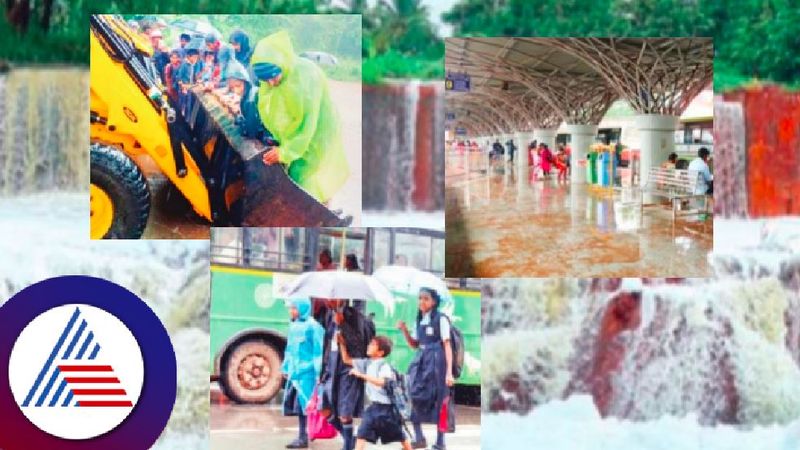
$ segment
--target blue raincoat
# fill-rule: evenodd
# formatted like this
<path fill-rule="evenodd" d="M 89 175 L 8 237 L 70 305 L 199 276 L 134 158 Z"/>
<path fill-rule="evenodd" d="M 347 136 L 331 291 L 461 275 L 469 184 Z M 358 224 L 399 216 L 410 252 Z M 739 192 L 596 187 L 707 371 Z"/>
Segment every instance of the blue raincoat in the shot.
<path fill-rule="evenodd" d="M 321 325 L 311 317 L 311 301 L 307 299 L 294 299 L 291 303 L 299 311 L 299 317 L 291 322 L 289 328 L 282 371 L 287 375 L 283 406 L 284 415 L 294 415 L 303 414 L 310 399 L 322 369 L 322 362 L 324 331 Z"/>

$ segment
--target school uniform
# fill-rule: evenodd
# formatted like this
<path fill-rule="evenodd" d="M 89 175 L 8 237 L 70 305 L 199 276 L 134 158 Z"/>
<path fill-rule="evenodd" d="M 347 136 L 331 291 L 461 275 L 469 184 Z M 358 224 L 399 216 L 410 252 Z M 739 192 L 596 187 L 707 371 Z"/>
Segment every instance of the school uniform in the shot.
<path fill-rule="evenodd" d="M 423 315 L 417 324 L 416 329 L 412 334 L 419 344 L 419 348 L 408 368 L 409 395 L 412 405 L 411 421 L 415 423 L 430 423 L 444 425 L 444 431 L 453 432 L 455 428 L 454 403 L 452 388 L 446 385 L 446 358 L 442 340 L 450 338 L 450 324 L 449 319 L 435 309 Z M 440 415 L 445 405 L 447 409 L 447 418 L 446 423 L 440 424 Z"/>
<path fill-rule="evenodd" d="M 357 438 L 375 444 L 380 440 L 382 444 L 405 441 L 407 438 L 402 428 L 402 420 L 392 403 L 385 388 L 366 382 L 365 392 L 370 404 L 363 413 L 363 417 L 358 429 Z M 390 380 L 395 380 L 394 372 L 389 364 L 382 358 L 377 359 L 353 359 L 352 366 L 368 376 Z"/>
<path fill-rule="evenodd" d="M 191 85 L 199 82 L 198 78 L 203 66 L 202 62 L 198 60 L 194 65 L 185 60 L 181 65 L 180 69 L 178 71 L 178 78 L 181 83 L 185 85 Z M 191 94 L 180 91 L 179 94 L 179 104 L 182 115 L 185 117 L 190 113 L 194 106 L 194 101 Z"/>
<path fill-rule="evenodd" d="M 360 311 L 347 305 L 343 310 L 344 320 L 341 326 L 337 325 L 333 319 L 335 311 L 329 311 L 326 327 L 326 334 L 325 379 L 322 402 L 322 409 L 331 409 L 333 418 L 344 417 L 360 417 L 364 406 L 364 381 L 349 374 L 352 367 L 345 364 L 342 360 L 336 336 L 341 333 L 344 338 L 349 354 L 354 358 L 366 358 L 366 348 L 372 336 L 367 332 L 366 319 Z"/>

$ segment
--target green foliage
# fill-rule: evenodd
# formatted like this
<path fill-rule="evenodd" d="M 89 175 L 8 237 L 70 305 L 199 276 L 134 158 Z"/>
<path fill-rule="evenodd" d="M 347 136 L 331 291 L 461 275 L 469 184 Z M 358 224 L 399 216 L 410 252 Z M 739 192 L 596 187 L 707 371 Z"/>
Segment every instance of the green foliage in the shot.
<path fill-rule="evenodd" d="M 317 0 L 118 0 L 54 0 L 54 9 L 49 30 L 45 31 L 39 23 L 41 1 L 32 1 L 31 18 L 27 31 L 21 31 L 8 22 L 8 18 L 4 14 L 0 21 L 0 60 L 6 60 L 18 63 L 67 63 L 88 64 L 89 52 L 87 35 L 90 15 L 96 13 L 121 14 L 135 14 L 144 11 L 153 14 L 312 14 L 320 10 L 326 2 Z"/>
<path fill-rule="evenodd" d="M 723 69 L 715 71 L 715 86 L 719 88 L 735 86 L 755 78 L 796 85 L 800 82 L 800 33 L 796 32 L 800 11 L 795 0 L 537 0 L 461 0 L 442 18 L 453 26 L 455 36 L 712 36 L 715 40 L 715 62 Z M 88 63 L 88 48 L 86 36 L 89 14 L 98 12 L 128 14 L 146 11 L 156 14 L 305 14 L 340 12 L 363 14 L 364 79 L 376 82 L 384 77 L 427 77 L 440 75 L 443 55 L 443 42 L 437 35 L 420 0 L 340 1 L 346 9 L 334 7 L 331 0 L 217 0 L 55 0 L 50 30 L 45 32 L 40 25 L 41 2 L 35 2 L 27 32 L 20 32 L 5 19 L 0 19 L 0 60 L 27 63 Z M 304 33 L 298 40 L 298 49 L 322 50 L 330 45 L 337 49 L 329 53 L 349 55 L 355 47 L 347 32 L 357 28 L 330 30 L 322 27 L 313 33 Z M 230 26 L 223 21 L 218 26 L 224 34 L 230 32 Z M 343 67 L 334 72 L 353 72 Z M 308 16 L 312 22 L 323 16 Z M 282 20 L 279 16 L 271 16 L 276 23 Z M 259 33 L 267 30 L 254 25 Z"/>
<path fill-rule="evenodd" d="M 800 81 L 800 55 L 795 51 L 800 45 L 800 35 L 796 31 L 800 18 L 800 12 L 794 0 L 729 0 L 713 1 L 691 0 L 544 0 L 533 2 L 525 0 L 490 1 L 480 0 L 462 0 L 442 18 L 454 26 L 454 34 L 458 36 L 626 36 L 637 37 L 692 36 L 714 37 L 715 43 L 715 87 L 719 89 L 735 87 L 747 82 L 754 77 L 793 85 Z"/>
<path fill-rule="evenodd" d="M 378 2 L 371 8 L 362 8 L 357 10 L 363 14 L 364 40 L 363 49 L 365 58 L 363 69 L 364 82 L 371 84 L 378 83 L 384 78 L 441 78 L 443 74 L 444 43 L 437 35 L 428 17 L 428 11 L 419 0 L 395 0 L 391 2 Z"/>
<path fill-rule="evenodd" d="M 427 59 L 418 57 L 410 58 L 403 54 L 394 50 L 389 50 L 387 52 L 364 60 L 362 70 L 362 78 L 364 83 L 369 84 L 376 84 L 381 82 L 385 78 L 407 78 L 440 79 L 444 77 L 443 66 L 441 59 Z"/>

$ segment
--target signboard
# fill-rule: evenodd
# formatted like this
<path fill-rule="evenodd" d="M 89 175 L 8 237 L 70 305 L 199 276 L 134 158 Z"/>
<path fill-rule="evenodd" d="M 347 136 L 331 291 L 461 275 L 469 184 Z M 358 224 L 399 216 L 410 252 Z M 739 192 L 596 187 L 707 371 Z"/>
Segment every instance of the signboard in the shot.
<path fill-rule="evenodd" d="M 458 135 L 463 136 L 467 134 L 466 129 L 462 127 L 456 127 L 455 130 L 455 134 Z"/>
<path fill-rule="evenodd" d="M 459 73 L 447 72 L 445 82 L 445 87 L 447 91 L 462 92 L 470 92 L 470 76 L 465 73 Z"/>
<path fill-rule="evenodd" d="M 453 112 L 447 112 L 445 116 L 446 121 L 451 121 L 455 120 L 455 113 Z"/>

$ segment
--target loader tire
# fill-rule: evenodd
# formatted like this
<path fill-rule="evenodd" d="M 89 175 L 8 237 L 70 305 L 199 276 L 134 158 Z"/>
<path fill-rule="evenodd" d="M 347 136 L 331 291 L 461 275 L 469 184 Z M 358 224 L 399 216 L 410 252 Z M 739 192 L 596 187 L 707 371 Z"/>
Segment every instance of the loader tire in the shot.
<path fill-rule="evenodd" d="M 107 239 L 137 239 L 141 237 L 148 221 L 150 206 L 150 193 L 145 177 L 137 165 L 126 155 L 116 148 L 96 144 L 91 146 L 90 157 L 91 163 L 90 176 L 93 193 L 100 191 L 100 196 L 107 196 L 111 203 L 113 214 L 110 225 L 100 230 L 95 229 L 95 221 L 92 220 L 92 237 Z M 92 209 L 96 200 L 92 194 Z M 91 211 L 93 218 L 95 212 Z"/>

